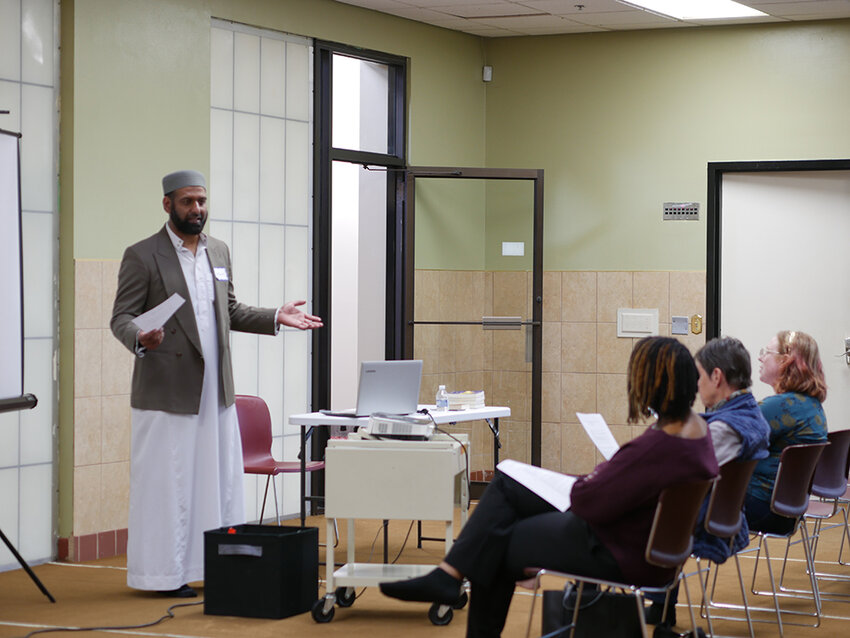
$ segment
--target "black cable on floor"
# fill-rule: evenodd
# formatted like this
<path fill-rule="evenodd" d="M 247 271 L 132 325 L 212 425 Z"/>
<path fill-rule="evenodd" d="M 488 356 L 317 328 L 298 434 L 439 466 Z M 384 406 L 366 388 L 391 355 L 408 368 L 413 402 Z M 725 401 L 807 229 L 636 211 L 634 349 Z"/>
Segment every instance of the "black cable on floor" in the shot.
<path fill-rule="evenodd" d="M 108 631 L 138 629 L 150 627 L 157 625 L 166 620 L 175 617 L 171 610 L 181 607 L 193 606 L 203 604 L 203 600 L 195 602 L 187 603 L 179 603 L 171 606 L 167 609 L 165 614 L 157 620 L 147 623 L 135 625 L 115 626 L 74 627 L 66 627 L 44 628 L 32 631 L 22 638 L 29 638 L 38 634 L 63 631 L 67 632 L 90 631 Z"/>

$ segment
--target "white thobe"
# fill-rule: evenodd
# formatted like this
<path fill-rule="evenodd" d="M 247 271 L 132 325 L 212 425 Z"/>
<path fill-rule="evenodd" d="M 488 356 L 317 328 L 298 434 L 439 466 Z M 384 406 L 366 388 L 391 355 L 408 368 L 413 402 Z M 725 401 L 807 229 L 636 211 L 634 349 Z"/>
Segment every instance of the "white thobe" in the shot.
<path fill-rule="evenodd" d="M 191 298 L 205 361 L 200 410 L 196 416 L 149 410 L 132 409 L 131 475 L 127 556 L 128 586 L 148 590 L 172 590 L 186 583 L 203 580 L 203 531 L 245 522 L 242 451 L 235 405 L 225 409 L 219 396 L 217 328 L 214 305 L 214 284 L 203 235 L 194 255 L 169 228 L 169 233 L 177 253 Z"/>

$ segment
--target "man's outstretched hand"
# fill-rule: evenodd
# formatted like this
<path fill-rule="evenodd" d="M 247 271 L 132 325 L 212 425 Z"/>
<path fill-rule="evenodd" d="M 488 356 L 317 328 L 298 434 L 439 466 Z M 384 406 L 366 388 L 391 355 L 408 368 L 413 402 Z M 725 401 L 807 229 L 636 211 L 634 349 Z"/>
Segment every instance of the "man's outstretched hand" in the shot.
<path fill-rule="evenodd" d="M 297 308 L 307 302 L 303 300 L 289 302 L 283 305 L 278 311 L 276 319 L 279 324 L 303 330 L 314 329 L 324 327 L 320 317 L 308 314 Z"/>

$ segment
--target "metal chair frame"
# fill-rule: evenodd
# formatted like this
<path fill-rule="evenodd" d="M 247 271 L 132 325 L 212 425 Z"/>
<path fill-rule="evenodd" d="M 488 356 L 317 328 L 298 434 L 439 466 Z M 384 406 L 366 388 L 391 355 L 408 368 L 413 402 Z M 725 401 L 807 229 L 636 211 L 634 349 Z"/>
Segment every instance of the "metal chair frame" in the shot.
<path fill-rule="evenodd" d="M 664 586 L 644 586 L 601 579 L 544 569 L 534 570 L 534 591 L 527 629 L 526 638 L 531 637 L 534 610 L 541 579 L 545 574 L 578 582 L 577 595 L 580 601 L 585 583 L 617 589 L 634 594 L 643 638 L 650 638 L 644 615 L 644 593 L 666 593 L 664 613 L 666 613 L 670 590 L 680 582 L 684 583 L 690 616 L 692 631 L 696 631 L 696 622 L 691 605 L 687 582 L 682 573 L 682 567 L 691 553 L 693 542 L 693 532 L 701 505 L 714 481 L 710 479 L 671 486 L 663 490 L 659 497 L 645 552 L 646 560 L 651 564 L 676 570 L 671 581 Z M 572 625 L 567 638 L 573 638 L 580 605 L 576 605 L 573 612 Z"/>
<path fill-rule="evenodd" d="M 743 524 L 742 508 L 750 478 L 758 461 L 753 460 L 727 462 L 720 469 L 720 475 L 711 492 L 706 512 L 704 525 L 707 532 L 720 538 L 727 538 L 731 550 L 735 539 Z M 712 561 L 709 561 L 705 573 L 705 582 L 700 580 L 702 599 L 700 614 L 708 621 L 709 634 L 713 635 L 713 626 L 710 611 L 711 604 L 706 595 L 711 569 Z M 741 595 L 750 637 L 754 638 L 754 632 L 748 604 L 745 586 L 737 552 L 731 551 L 736 567 Z M 697 573 L 701 572 L 701 558 L 696 555 Z M 715 567 L 712 593 L 715 587 L 718 569 Z"/>
<path fill-rule="evenodd" d="M 742 550 L 739 554 L 756 551 L 756 559 L 750 591 L 756 595 L 772 595 L 773 608 L 780 637 L 784 637 L 784 625 L 820 626 L 821 601 L 816 579 L 814 575 L 814 565 L 808 531 L 805 525 L 801 525 L 803 515 L 808 507 L 812 482 L 817 464 L 828 442 L 787 446 L 782 452 L 771 498 L 771 508 L 774 513 L 795 520 L 794 527 L 787 535 L 755 531 L 759 542 L 756 548 Z M 811 588 L 810 594 L 813 599 L 814 609 L 812 613 L 780 608 L 779 597 L 791 595 L 778 589 L 771 562 L 768 539 L 781 538 L 787 542 L 799 529 L 802 541 Z M 759 561 L 763 550 L 771 586 L 770 591 L 756 589 Z M 771 609 L 717 602 L 713 600 L 713 587 L 711 606 L 719 608 L 766 612 Z M 812 616 L 816 617 L 814 624 L 782 621 L 782 614 Z M 732 616 L 714 616 L 725 620 L 744 621 L 743 618 Z M 769 620 L 751 618 L 749 622 L 772 622 Z"/>
<path fill-rule="evenodd" d="M 812 500 L 803 516 L 803 525 L 812 522 L 812 531 L 810 535 L 812 560 L 814 564 L 821 532 L 838 527 L 843 527 L 842 535 L 848 534 L 848 521 L 846 508 L 841 505 L 839 499 L 843 498 L 846 489 L 850 464 L 850 430 L 829 432 L 828 439 L 830 444 L 824 451 L 819 461 L 813 478 L 811 492 L 819 500 Z M 790 547 L 800 541 L 791 542 L 790 537 L 787 545 L 780 580 L 780 590 L 792 594 L 809 594 L 808 590 L 802 590 L 786 587 L 784 581 L 787 560 Z M 846 575 L 816 571 L 814 575 L 818 581 L 850 581 L 850 575 Z M 840 601 L 849 597 L 850 593 L 832 592 L 826 596 L 820 591 L 821 600 Z M 823 528 L 823 523 L 840 512 L 843 517 L 843 522 L 836 523 Z"/>

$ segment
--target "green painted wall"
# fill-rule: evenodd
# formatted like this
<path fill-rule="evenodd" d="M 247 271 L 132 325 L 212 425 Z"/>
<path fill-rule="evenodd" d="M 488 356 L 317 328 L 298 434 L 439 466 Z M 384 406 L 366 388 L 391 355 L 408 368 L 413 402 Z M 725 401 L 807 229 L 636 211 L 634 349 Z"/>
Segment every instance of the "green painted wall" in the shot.
<path fill-rule="evenodd" d="M 62 397 L 73 397 L 74 336 L 74 280 L 74 259 L 119 259 L 127 246 L 151 234 L 166 221 L 161 206 L 160 176 L 177 168 L 194 167 L 208 173 L 210 158 L 210 22 L 212 17 L 386 52 L 410 58 L 408 158 L 415 164 L 484 165 L 484 125 L 485 87 L 480 76 L 484 50 L 479 38 L 324 0 L 62 0 L 61 146 L 60 293 L 62 300 L 60 390 Z M 59 534 L 65 537 L 71 532 L 72 509 L 74 401 L 60 401 L 59 500 Z"/>
<path fill-rule="evenodd" d="M 326 0 L 75 0 L 73 4 L 74 46 L 73 83 L 75 88 L 72 121 L 63 121 L 63 139 L 69 127 L 73 133 L 73 156 L 72 199 L 64 203 L 63 214 L 73 214 L 73 254 L 75 258 L 120 258 L 125 247 L 155 231 L 166 219 L 160 205 L 159 179 L 165 173 L 188 165 L 209 171 L 209 101 L 210 85 L 209 34 L 211 17 L 364 47 L 410 58 L 409 160 L 417 164 L 484 165 L 484 85 L 480 77 L 483 55 L 481 39 Z"/>
<path fill-rule="evenodd" d="M 544 264 L 547 269 L 612 270 L 688 270 L 705 268 L 705 222 L 661 222 L 661 203 L 672 200 L 706 202 L 706 164 L 711 161 L 848 157 L 850 146 L 850 21 L 670 30 L 486 40 L 324 0 L 63 0 L 62 5 L 60 296 L 73 300 L 73 259 L 119 259 L 125 247 L 162 225 L 160 175 L 179 167 L 209 168 L 209 32 L 211 16 L 409 57 L 409 162 L 416 165 L 478 166 L 546 169 Z M 512 269 L 497 253 L 501 241 L 520 241 L 513 194 L 469 191 L 459 194 L 444 186 L 427 194 L 434 221 L 429 231 L 423 223 L 417 250 L 418 267 Z M 63 302 L 60 393 L 73 397 L 73 309 Z M 60 490 L 60 533 L 67 532 L 71 490 Z M 68 484 L 73 447 L 60 448 L 60 483 Z M 73 421 L 73 402 L 61 401 L 60 436 Z M 494 67 L 494 81 L 485 86 L 480 75 L 484 61 Z M 445 228 L 461 228 L 447 244 Z"/>
<path fill-rule="evenodd" d="M 686 270 L 706 268 L 705 214 L 708 161 L 838 158 L 850 157 L 850 20 L 822 22 L 729 27 L 691 28 L 579 35 L 487 40 L 487 64 L 494 66 L 494 79 L 487 89 L 487 165 L 545 169 L 545 217 L 544 268 L 558 270 Z M 700 222 L 662 222 L 661 208 L 664 201 L 699 201 L 704 209 Z"/>

